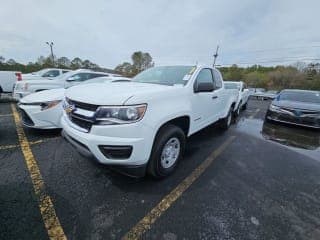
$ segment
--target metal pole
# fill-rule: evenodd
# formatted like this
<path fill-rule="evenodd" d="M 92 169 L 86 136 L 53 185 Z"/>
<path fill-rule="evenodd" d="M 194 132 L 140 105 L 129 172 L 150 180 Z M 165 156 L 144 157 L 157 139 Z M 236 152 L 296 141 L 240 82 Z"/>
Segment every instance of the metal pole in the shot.
<path fill-rule="evenodd" d="M 54 66 L 54 61 L 53 48 L 53 44 L 54 46 L 53 42 L 48 43 L 50 42 L 46 42 L 46 44 L 50 47 L 51 53 L 52 63 Z"/>
<path fill-rule="evenodd" d="M 218 56 L 219 44 L 216 49 L 216 53 L 213 55 L 214 57 L 213 67 L 215 67 L 216 60 L 219 55 Z"/>

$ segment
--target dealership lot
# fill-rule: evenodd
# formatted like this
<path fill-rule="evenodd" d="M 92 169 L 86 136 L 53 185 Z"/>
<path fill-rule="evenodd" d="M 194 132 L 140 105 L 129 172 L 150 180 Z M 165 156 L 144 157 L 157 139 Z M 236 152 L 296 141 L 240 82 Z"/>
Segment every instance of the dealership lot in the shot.
<path fill-rule="evenodd" d="M 29 162 L 24 147 L 26 143 L 17 133 L 20 127 L 16 125 L 14 117 L 14 104 L 6 100 L 1 100 L 0 109 L 0 239 L 49 239 L 48 232 L 51 227 L 45 219 L 56 219 L 63 232 L 50 231 L 53 239 L 115 239 L 125 238 L 162 239 L 320 239 L 320 141 L 319 134 L 311 131 L 283 127 L 290 135 L 311 138 L 309 145 L 302 148 L 296 139 L 281 139 L 281 143 L 266 139 L 266 135 L 261 133 L 263 126 L 263 121 L 269 102 L 250 100 L 246 111 L 242 112 L 236 123 L 226 133 L 213 125 L 192 136 L 188 141 L 185 157 L 173 175 L 158 182 L 152 178 L 134 179 L 123 176 L 89 159 L 82 157 L 61 137 L 59 131 L 37 131 L 23 128 L 34 162 Z M 35 193 L 38 175 L 30 174 L 38 167 L 42 179 L 39 184 L 40 192 Z M 52 201 L 47 205 L 41 199 L 49 197 Z"/>

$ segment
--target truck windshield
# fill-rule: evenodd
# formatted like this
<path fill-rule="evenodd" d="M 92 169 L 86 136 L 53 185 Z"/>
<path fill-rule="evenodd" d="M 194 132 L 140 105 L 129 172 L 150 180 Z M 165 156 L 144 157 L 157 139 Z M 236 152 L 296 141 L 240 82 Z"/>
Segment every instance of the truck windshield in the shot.
<path fill-rule="evenodd" d="M 167 85 L 171 86 L 176 84 L 180 84 L 185 85 L 192 75 L 196 68 L 195 66 L 162 66 L 160 67 L 154 67 L 146 70 L 142 72 L 136 76 L 131 80 L 134 82 L 146 83 L 157 84 Z"/>
<path fill-rule="evenodd" d="M 237 83 L 230 82 L 226 82 L 224 83 L 225 89 L 238 89 L 239 90 L 240 89 L 240 85 Z"/>

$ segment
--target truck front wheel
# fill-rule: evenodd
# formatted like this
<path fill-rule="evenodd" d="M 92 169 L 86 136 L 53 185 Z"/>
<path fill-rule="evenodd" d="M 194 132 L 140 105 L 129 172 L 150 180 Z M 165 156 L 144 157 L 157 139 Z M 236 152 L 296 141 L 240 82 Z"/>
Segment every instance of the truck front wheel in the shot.
<path fill-rule="evenodd" d="M 155 140 L 152 151 L 149 161 L 147 170 L 149 174 L 156 178 L 162 178 L 171 174 L 175 169 L 180 159 L 181 159 L 185 149 L 186 137 L 182 129 L 172 124 L 168 124 L 161 128 L 158 133 Z"/>

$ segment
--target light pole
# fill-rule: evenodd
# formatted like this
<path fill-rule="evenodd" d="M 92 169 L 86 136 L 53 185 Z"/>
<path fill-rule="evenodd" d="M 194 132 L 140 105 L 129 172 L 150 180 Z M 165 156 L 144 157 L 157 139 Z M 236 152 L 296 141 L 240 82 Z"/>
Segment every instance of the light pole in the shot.
<path fill-rule="evenodd" d="M 46 44 L 50 47 L 52 60 L 52 64 L 54 65 L 54 61 L 53 48 L 53 44 L 54 46 L 53 42 L 48 43 L 50 42 L 46 42 Z"/>

